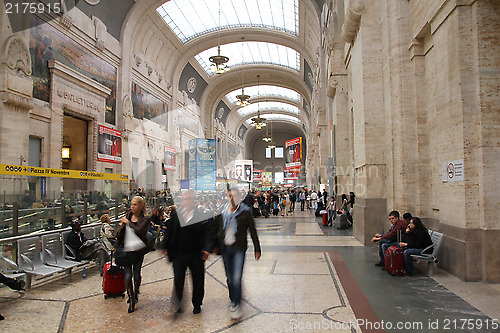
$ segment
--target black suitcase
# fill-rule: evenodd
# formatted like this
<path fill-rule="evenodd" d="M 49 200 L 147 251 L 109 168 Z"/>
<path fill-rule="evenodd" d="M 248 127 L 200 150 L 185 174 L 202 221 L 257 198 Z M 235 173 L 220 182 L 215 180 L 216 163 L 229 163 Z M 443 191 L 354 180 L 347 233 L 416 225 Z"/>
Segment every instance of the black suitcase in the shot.
<path fill-rule="evenodd" d="M 349 224 L 346 213 L 341 215 L 337 215 L 336 221 L 337 225 L 337 229 L 347 229 L 349 226 Z"/>
<path fill-rule="evenodd" d="M 273 215 L 276 216 L 277 216 L 279 212 L 279 208 L 274 208 L 273 211 Z"/>
<path fill-rule="evenodd" d="M 268 218 L 270 214 L 269 213 L 266 209 L 261 209 L 261 214 L 266 218 Z"/>

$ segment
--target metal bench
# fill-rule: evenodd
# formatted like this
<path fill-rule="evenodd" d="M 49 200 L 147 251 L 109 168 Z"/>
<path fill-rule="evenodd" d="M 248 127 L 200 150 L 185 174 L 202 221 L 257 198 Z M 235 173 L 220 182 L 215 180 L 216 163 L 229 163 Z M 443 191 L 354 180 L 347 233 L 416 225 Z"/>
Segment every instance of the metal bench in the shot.
<path fill-rule="evenodd" d="M 434 264 L 439 262 L 437 256 L 439 249 L 443 236 L 443 234 L 432 230 L 428 230 L 429 234 L 431 237 L 433 244 L 429 246 L 423 250 L 421 255 L 411 255 L 412 259 L 418 263 L 422 260 L 427 261 L 428 269 L 428 275 L 434 275 Z M 423 253 L 430 249 L 433 248 L 432 253 L 428 254 Z"/>
<path fill-rule="evenodd" d="M 38 236 L 18 240 L 18 262 L 20 271 L 26 273 L 26 288 L 30 288 L 31 284 L 32 276 L 41 277 L 51 276 L 52 274 L 61 272 L 65 269 L 58 267 L 48 266 L 43 263 L 41 258 L 40 239 Z"/>
<path fill-rule="evenodd" d="M 5 276 L 10 278 L 17 279 L 21 278 L 24 279 L 26 275 L 25 273 L 19 272 L 19 268 L 17 264 L 12 260 L 8 258 L 4 257 L 1 257 L 0 260 L 1 273 Z"/>
<path fill-rule="evenodd" d="M 72 268 L 82 265 L 82 263 L 80 262 L 65 259 L 63 253 L 63 245 L 61 239 L 61 235 L 58 231 L 58 233 L 51 234 L 42 236 L 42 259 L 43 263 L 47 265 L 52 266 L 58 267 L 66 269 L 68 274 L 70 273 Z"/>

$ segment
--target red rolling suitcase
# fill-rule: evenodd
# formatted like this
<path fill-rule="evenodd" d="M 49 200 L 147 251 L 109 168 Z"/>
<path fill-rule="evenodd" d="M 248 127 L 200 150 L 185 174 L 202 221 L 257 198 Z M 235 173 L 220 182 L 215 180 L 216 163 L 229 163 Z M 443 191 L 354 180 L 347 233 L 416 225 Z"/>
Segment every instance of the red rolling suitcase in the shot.
<path fill-rule="evenodd" d="M 392 246 L 388 248 L 384 254 L 385 258 L 385 268 L 388 273 L 392 275 L 400 275 L 398 276 L 404 275 L 404 264 L 403 249 L 399 247 L 400 237 L 400 230 L 398 230 L 397 245 L 399 246 Z"/>
<path fill-rule="evenodd" d="M 328 224 L 328 215 L 327 213 L 323 213 L 322 216 L 322 224 L 323 226 L 327 226 Z"/>
<path fill-rule="evenodd" d="M 125 289 L 124 273 L 124 269 L 115 265 L 111 262 L 107 262 L 104 267 L 103 280 L 103 290 L 105 298 L 112 297 L 117 297 L 119 296 L 124 297 Z"/>

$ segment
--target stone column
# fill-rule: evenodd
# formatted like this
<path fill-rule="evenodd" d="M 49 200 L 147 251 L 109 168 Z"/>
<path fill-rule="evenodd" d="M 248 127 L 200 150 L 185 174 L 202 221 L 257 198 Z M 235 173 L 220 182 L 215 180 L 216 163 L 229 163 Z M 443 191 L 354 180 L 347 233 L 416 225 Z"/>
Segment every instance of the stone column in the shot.
<path fill-rule="evenodd" d="M 382 63 L 380 10 L 376 3 L 365 1 L 352 1 L 348 4 L 345 21 L 343 27 L 343 37 L 346 44 L 345 62 L 350 83 L 349 90 L 349 98 L 352 102 L 353 117 L 355 186 L 354 191 L 357 196 L 354 212 L 354 236 L 364 244 L 368 244 L 374 233 L 384 231 L 384 222 L 387 218 L 387 212 L 385 186 L 385 137 L 380 133 L 384 133 L 384 109 L 382 89 L 383 83 L 381 75 Z M 360 22 L 356 19 L 357 15 L 362 15 Z M 356 22 L 359 29 L 356 33 Z"/>

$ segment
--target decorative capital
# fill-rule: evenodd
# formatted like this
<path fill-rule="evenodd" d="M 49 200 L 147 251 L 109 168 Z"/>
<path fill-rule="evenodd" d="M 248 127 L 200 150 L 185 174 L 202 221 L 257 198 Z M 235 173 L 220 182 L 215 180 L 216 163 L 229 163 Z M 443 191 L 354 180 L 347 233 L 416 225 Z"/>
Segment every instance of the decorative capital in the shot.
<path fill-rule="evenodd" d="M 31 65 L 31 59 L 28 44 L 21 36 L 17 35 L 12 35 L 7 41 L 6 46 L 4 52 L 7 66 L 11 72 L 16 75 L 26 76 L 26 77 L 30 76 L 32 72 Z"/>
<path fill-rule="evenodd" d="M 33 99 L 10 92 L 4 91 L 0 93 L 0 99 L 4 104 L 12 106 L 17 109 L 21 111 L 27 111 L 32 110 L 34 106 Z"/>
<path fill-rule="evenodd" d="M 351 43 L 352 44 L 358 32 L 360 25 L 361 21 L 361 17 L 366 11 L 366 6 L 364 0 L 351 0 L 349 4 L 346 12 L 344 24 L 343 23 L 341 34 L 342 39 L 347 43 Z"/>

